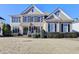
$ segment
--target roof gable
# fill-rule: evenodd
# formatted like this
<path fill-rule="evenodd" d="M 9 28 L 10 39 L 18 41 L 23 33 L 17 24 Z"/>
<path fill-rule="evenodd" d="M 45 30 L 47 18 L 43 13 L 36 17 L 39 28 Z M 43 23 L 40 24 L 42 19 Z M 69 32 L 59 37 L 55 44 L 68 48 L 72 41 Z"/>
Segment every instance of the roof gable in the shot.
<path fill-rule="evenodd" d="M 45 19 L 51 19 L 49 20 L 56 22 L 54 21 L 59 22 L 72 22 L 72 18 L 67 15 L 62 9 L 59 8 L 57 9 L 53 12 L 49 14 L 49 16 Z"/>
<path fill-rule="evenodd" d="M 54 14 L 52 12 L 46 19 L 46 21 L 51 22 L 55 22 L 56 20 L 56 22 L 61 20 Z"/>
<path fill-rule="evenodd" d="M 35 5 L 31 5 L 20 14 L 45 14 L 43 12 L 38 9 Z"/>
<path fill-rule="evenodd" d="M 53 13 L 62 20 L 72 20 L 72 18 L 61 9 L 59 8 L 57 8 Z"/>

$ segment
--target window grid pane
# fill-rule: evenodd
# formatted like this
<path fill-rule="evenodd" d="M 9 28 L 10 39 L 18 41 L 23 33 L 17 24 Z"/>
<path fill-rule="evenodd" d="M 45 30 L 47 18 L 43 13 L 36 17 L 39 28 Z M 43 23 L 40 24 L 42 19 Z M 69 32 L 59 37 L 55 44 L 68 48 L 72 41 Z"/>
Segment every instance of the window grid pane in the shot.
<path fill-rule="evenodd" d="M 12 17 L 12 22 L 15 23 L 13 22 L 17 23 L 15 22 L 20 22 L 20 17 Z"/>
<path fill-rule="evenodd" d="M 40 17 L 38 16 L 34 16 L 34 22 L 40 22 Z"/>
<path fill-rule="evenodd" d="M 23 17 L 23 22 L 28 22 L 28 17 L 24 16 L 26 17 Z"/>
<path fill-rule="evenodd" d="M 68 32 L 68 23 L 63 23 L 63 32 Z"/>
<path fill-rule="evenodd" d="M 33 22 L 33 17 L 32 16 L 28 16 L 28 22 Z"/>

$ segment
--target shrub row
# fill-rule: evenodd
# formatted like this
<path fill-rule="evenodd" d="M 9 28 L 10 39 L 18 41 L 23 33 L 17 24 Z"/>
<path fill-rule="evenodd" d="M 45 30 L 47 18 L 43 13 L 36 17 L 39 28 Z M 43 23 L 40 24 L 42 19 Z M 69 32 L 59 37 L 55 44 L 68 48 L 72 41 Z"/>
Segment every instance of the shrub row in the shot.
<path fill-rule="evenodd" d="M 34 38 L 40 38 L 40 33 L 36 33 L 31 36 Z"/>
<path fill-rule="evenodd" d="M 77 32 L 69 32 L 65 33 L 55 32 L 48 32 L 48 33 L 43 30 L 42 29 L 41 34 L 33 34 L 32 37 L 37 38 L 41 38 L 39 37 L 44 38 L 75 38 L 79 37 L 79 33 Z"/>
<path fill-rule="evenodd" d="M 42 29 L 40 36 L 42 38 L 75 38 L 79 37 L 79 33 L 77 32 L 70 32 L 64 33 L 60 32 L 62 33 L 58 32 L 48 32 L 48 33 L 43 30 Z"/>
<path fill-rule="evenodd" d="M 78 33 L 74 32 L 63 33 L 53 32 L 51 33 L 47 33 L 47 37 L 50 38 L 77 38 L 79 36 Z"/>

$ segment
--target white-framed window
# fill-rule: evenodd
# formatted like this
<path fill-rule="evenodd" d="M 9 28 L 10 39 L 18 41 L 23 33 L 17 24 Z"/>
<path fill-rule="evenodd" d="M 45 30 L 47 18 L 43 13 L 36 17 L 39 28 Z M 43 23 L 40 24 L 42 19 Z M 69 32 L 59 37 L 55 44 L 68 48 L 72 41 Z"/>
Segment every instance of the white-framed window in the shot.
<path fill-rule="evenodd" d="M 28 22 L 28 17 L 26 16 L 23 17 L 23 22 Z"/>
<path fill-rule="evenodd" d="M 55 23 L 48 23 L 48 32 L 55 32 Z"/>
<path fill-rule="evenodd" d="M 28 22 L 33 22 L 33 17 L 32 16 L 28 16 Z"/>
<path fill-rule="evenodd" d="M 12 22 L 15 23 L 19 23 L 20 21 L 20 17 L 12 17 Z"/>
<path fill-rule="evenodd" d="M 63 23 L 63 32 L 68 32 L 68 23 Z"/>
<path fill-rule="evenodd" d="M 40 22 L 40 18 L 42 17 L 38 16 L 34 16 L 34 22 Z"/>
<path fill-rule="evenodd" d="M 34 8 L 32 8 L 32 12 L 34 12 Z"/>

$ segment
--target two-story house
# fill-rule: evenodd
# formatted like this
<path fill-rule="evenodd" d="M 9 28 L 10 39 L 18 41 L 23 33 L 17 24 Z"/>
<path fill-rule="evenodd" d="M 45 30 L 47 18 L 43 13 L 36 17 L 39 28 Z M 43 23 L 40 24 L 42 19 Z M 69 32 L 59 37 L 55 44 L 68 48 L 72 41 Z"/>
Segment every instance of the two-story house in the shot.
<path fill-rule="evenodd" d="M 10 16 L 11 20 L 10 21 L 11 29 L 14 35 L 15 34 L 26 34 L 26 35 L 30 33 L 31 34 L 35 32 L 41 33 L 39 32 L 43 29 L 47 32 L 72 32 L 72 18 L 67 15 L 62 9 L 57 9 L 53 12 L 51 14 L 43 12 L 36 7 L 35 5 L 32 5 L 30 6 L 20 14 L 16 15 L 12 15 Z"/>

